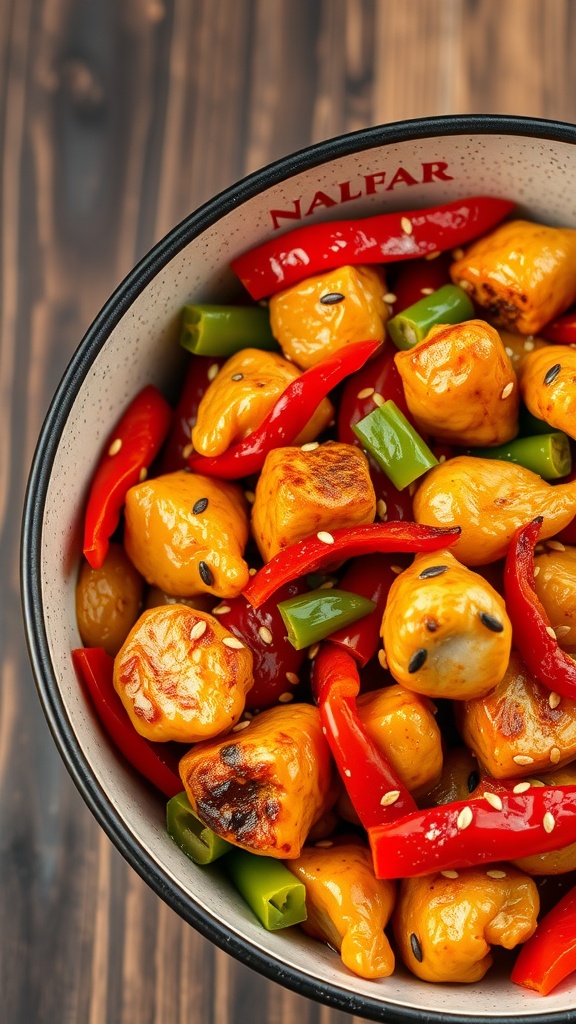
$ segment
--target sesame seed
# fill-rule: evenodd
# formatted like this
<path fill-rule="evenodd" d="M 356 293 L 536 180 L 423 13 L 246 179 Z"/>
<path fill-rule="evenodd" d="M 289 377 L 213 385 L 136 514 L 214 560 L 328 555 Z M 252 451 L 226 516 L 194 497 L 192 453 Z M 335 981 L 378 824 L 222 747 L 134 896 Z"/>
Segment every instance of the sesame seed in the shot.
<path fill-rule="evenodd" d="M 441 575 L 448 570 L 448 565 L 434 565 L 426 568 L 419 574 L 419 579 L 424 579 L 433 578 L 437 576 Z"/>
<path fill-rule="evenodd" d="M 410 938 L 410 943 L 413 955 L 418 962 L 422 964 L 423 958 L 423 953 L 421 945 L 419 940 L 415 933 L 411 933 Z"/>
<path fill-rule="evenodd" d="M 557 747 L 553 747 L 550 752 L 549 758 L 551 763 L 556 764 L 560 761 L 561 757 L 561 750 Z"/>
<path fill-rule="evenodd" d="M 146 467 L 142 467 L 139 474 L 139 482 L 141 483 L 145 481 L 148 475 L 148 471 Z"/>
<path fill-rule="evenodd" d="M 486 612 L 480 612 L 479 615 L 480 620 L 485 627 L 491 631 L 497 633 L 503 632 L 504 628 L 504 624 L 494 616 Z"/>
<path fill-rule="evenodd" d="M 351 777 L 352 772 L 351 771 L 350 769 L 344 769 L 344 775 L 347 777 Z"/>
<path fill-rule="evenodd" d="M 319 446 L 319 442 L 315 441 L 306 443 L 301 446 L 301 450 L 304 452 L 310 452 L 316 450 Z"/>
<path fill-rule="evenodd" d="M 547 540 L 546 543 L 547 548 L 557 551 L 562 552 L 566 550 L 565 546 L 562 542 L 555 540 Z"/>
<path fill-rule="evenodd" d="M 420 670 L 426 661 L 428 652 L 426 648 L 418 648 L 413 654 L 410 659 L 408 666 L 408 671 L 411 675 Z"/>
<path fill-rule="evenodd" d="M 487 877 L 494 879 L 502 879 L 508 877 L 505 871 L 498 869 L 491 869 L 486 872 Z"/>
<path fill-rule="evenodd" d="M 343 301 L 345 297 L 342 293 L 336 292 L 330 292 L 332 293 L 327 293 L 320 297 L 320 303 L 324 305 L 332 305 L 337 304 Z"/>
<path fill-rule="evenodd" d="M 400 790 L 390 790 L 382 796 L 380 803 L 382 807 L 390 806 L 394 804 L 399 798 L 400 794 Z"/>
<path fill-rule="evenodd" d="M 473 818 L 472 809 L 467 805 L 459 812 L 456 824 L 459 830 L 465 830 L 472 822 Z"/>
<path fill-rule="evenodd" d="M 546 626 L 546 631 L 551 638 L 555 640 L 557 639 L 556 636 L 555 632 L 552 626 Z"/>
<path fill-rule="evenodd" d="M 208 368 L 207 373 L 207 377 L 209 381 L 213 381 L 218 374 L 220 368 L 218 364 L 214 363 Z"/>
<path fill-rule="evenodd" d="M 452 250 L 452 256 L 455 261 L 460 260 L 462 259 L 464 255 L 464 251 L 462 248 L 458 247 Z"/>
<path fill-rule="evenodd" d="M 438 459 L 438 463 L 441 464 L 445 462 L 446 460 L 446 456 L 445 454 L 441 454 Z"/>
<path fill-rule="evenodd" d="M 548 811 L 544 814 L 542 823 L 545 831 L 549 834 L 553 831 L 556 823 L 554 817 L 550 811 Z"/>
<path fill-rule="evenodd" d="M 533 574 L 535 579 L 537 577 L 540 572 L 541 567 L 540 566 L 536 566 L 534 569 L 534 573 Z"/>
<path fill-rule="evenodd" d="M 231 379 L 233 381 L 239 381 L 243 379 L 244 375 L 241 373 L 237 373 L 233 375 L 232 374 Z"/>
<path fill-rule="evenodd" d="M 108 451 L 108 456 L 114 456 L 119 453 L 122 447 L 122 441 L 120 438 L 116 438 L 110 445 Z"/>
<path fill-rule="evenodd" d="M 222 643 L 229 648 L 239 650 L 244 648 L 244 644 L 237 638 L 232 636 L 228 636 L 223 638 Z"/>
<path fill-rule="evenodd" d="M 516 754 L 518 755 L 514 755 L 513 760 L 516 764 L 521 765 L 528 765 L 533 763 L 534 758 L 528 755 Z"/>
<path fill-rule="evenodd" d="M 512 392 L 514 388 L 514 382 L 509 382 L 503 389 L 501 393 L 501 399 L 506 399 Z"/>
<path fill-rule="evenodd" d="M 544 385 L 549 386 L 557 377 L 561 370 L 561 363 L 557 363 L 550 367 L 547 371 L 544 377 L 543 381 Z"/>
<path fill-rule="evenodd" d="M 209 502 L 208 498 L 204 497 L 197 500 L 194 505 L 192 509 L 193 514 L 198 515 L 204 512 L 208 506 Z"/>
<path fill-rule="evenodd" d="M 545 786 L 545 784 L 543 781 L 536 779 L 530 779 L 530 786 L 535 787 L 539 787 L 541 788 Z"/>
<path fill-rule="evenodd" d="M 257 569 L 253 567 L 250 567 L 248 571 L 249 571 L 249 576 L 253 576 L 256 575 L 257 571 Z"/>
<path fill-rule="evenodd" d="M 466 280 L 462 279 L 457 282 L 459 287 L 466 291 L 470 290 L 472 287 L 471 283 Z"/>
<path fill-rule="evenodd" d="M 397 300 L 397 295 L 391 292 L 387 292 L 383 297 L 383 301 L 389 304 L 394 304 Z"/>
<path fill-rule="evenodd" d="M 404 566 L 392 565 L 390 567 L 391 571 L 398 575 L 402 573 L 404 570 Z"/>
<path fill-rule="evenodd" d="M 308 659 L 313 660 L 317 655 L 320 648 L 320 644 L 316 643 L 309 648 L 308 653 Z"/>
<path fill-rule="evenodd" d="M 334 845 L 333 840 L 326 839 L 318 841 L 314 844 L 315 848 L 329 848 Z"/>
<path fill-rule="evenodd" d="M 554 627 L 555 634 L 557 638 L 561 638 L 567 635 L 571 631 L 571 627 L 565 624 Z"/>
<path fill-rule="evenodd" d="M 297 674 L 289 671 L 290 672 L 286 672 L 285 677 L 288 683 L 295 686 L 299 684 L 299 678 Z"/>
<path fill-rule="evenodd" d="M 198 564 L 198 568 L 199 574 L 204 584 L 209 587 L 213 585 L 214 581 L 213 573 L 210 568 L 205 561 L 200 560 Z"/>
<path fill-rule="evenodd" d="M 323 543 L 330 545 L 334 543 L 334 538 L 331 533 L 325 531 L 321 531 L 316 534 L 318 540 L 319 540 Z"/>
<path fill-rule="evenodd" d="M 530 337 L 525 340 L 524 345 L 524 350 L 528 352 L 532 351 L 535 347 L 534 340 Z"/>
<path fill-rule="evenodd" d="M 513 794 L 522 794 L 530 789 L 530 782 L 524 781 L 519 783 L 513 787 Z"/>
<path fill-rule="evenodd" d="M 430 253 L 426 254 L 425 253 L 424 259 L 427 260 L 432 260 L 438 258 L 441 254 L 440 250 L 436 250 Z"/>
<path fill-rule="evenodd" d="M 272 633 L 269 628 L 263 625 L 258 628 L 258 634 L 263 643 L 268 644 L 273 644 L 273 637 Z"/>
<path fill-rule="evenodd" d="M 249 720 L 244 720 L 239 722 L 233 727 L 231 731 L 235 733 L 243 730 L 249 726 L 250 722 Z"/>
<path fill-rule="evenodd" d="M 411 221 L 408 217 L 403 216 L 400 222 L 401 228 L 404 233 L 410 235 L 413 231 L 413 225 Z"/>
<path fill-rule="evenodd" d="M 371 397 L 374 393 L 375 389 L 372 387 L 367 387 L 358 392 L 357 397 L 360 400 L 365 399 Z"/>
<path fill-rule="evenodd" d="M 387 507 L 386 503 L 383 499 L 379 499 L 376 506 L 378 515 L 381 520 L 385 521 L 387 514 Z"/>
<path fill-rule="evenodd" d="M 490 806 L 499 811 L 503 810 L 503 804 L 502 800 L 499 795 L 489 791 L 485 791 L 483 794 L 484 799 L 488 802 Z"/>
<path fill-rule="evenodd" d="M 385 401 L 384 397 L 380 394 L 378 393 L 374 393 L 372 397 L 372 399 L 374 403 L 377 407 L 381 407 L 384 403 Z"/>
<path fill-rule="evenodd" d="M 192 455 L 194 451 L 194 447 L 191 442 L 184 447 L 182 452 L 183 458 L 188 459 Z"/>
<path fill-rule="evenodd" d="M 505 347 L 505 351 L 507 355 L 509 358 L 513 357 L 514 353 L 513 349 L 509 347 Z"/>
<path fill-rule="evenodd" d="M 317 589 L 321 590 L 324 589 L 331 589 L 335 586 L 335 582 L 330 580 L 326 580 L 328 581 L 323 582 Z"/>
<path fill-rule="evenodd" d="M 193 627 L 190 633 L 191 640 L 196 640 L 203 636 L 206 631 L 207 627 L 207 622 L 204 620 L 198 620 Z"/>
<path fill-rule="evenodd" d="M 380 649 L 378 653 L 378 659 L 380 666 L 384 669 L 388 669 L 388 664 L 386 654 L 384 649 Z"/>
<path fill-rule="evenodd" d="M 430 287 L 424 287 L 420 289 L 421 294 L 424 296 L 430 295 L 434 293 L 435 289 L 434 289 Z"/>
<path fill-rule="evenodd" d="M 554 691 L 551 691 L 548 698 L 548 702 L 551 709 L 555 709 L 560 704 L 561 700 L 561 695 Z"/>
<path fill-rule="evenodd" d="M 459 877 L 458 871 L 453 869 L 445 869 L 439 873 L 444 877 L 450 879 L 455 879 Z"/>
<path fill-rule="evenodd" d="M 245 500 L 250 504 L 253 504 L 255 500 L 255 493 L 249 490 L 244 491 Z"/>

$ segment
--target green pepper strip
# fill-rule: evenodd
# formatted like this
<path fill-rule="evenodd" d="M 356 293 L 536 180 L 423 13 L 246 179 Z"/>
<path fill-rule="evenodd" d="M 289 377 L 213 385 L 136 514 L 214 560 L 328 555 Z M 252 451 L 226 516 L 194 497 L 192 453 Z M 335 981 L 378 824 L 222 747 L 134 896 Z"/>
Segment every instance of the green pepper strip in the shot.
<path fill-rule="evenodd" d="M 186 305 L 183 311 L 180 344 L 186 349 L 197 355 L 215 356 L 230 356 L 246 347 L 277 351 L 279 347 L 271 332 L 268 309 L 257 306 L 204 305 Z"/>
<path fill-rule="evenodd" d="M 213 862 L 232 849 L 232 845 L 218 835 L 201 821 L 193 812 L 185 792 L 181 792 L 170 799 L 166 806 L 167 829 L 168 833 L 184 853 L 198 865 L 206 865 Z"/>
<path fill-rule="evenodd" d="M 305 899 L 306 893 L 304 884 L 296 879 L 281 861 L 268 857 L 256 855 L 240 849 L 235 849 L 224 861 L 225 867 L 235 886 L 263 925 L 268 930 L 276 930 L 298 924 L 305 920 L 307 916 Z"/>
<path fill-rule="evenodd" d="M 461 287 L 453 284 L 446 284 L 431 294 L 424 297 L 390 319 L 386 325 L 386 330 L 398 349 L 406 350 L 411 348 L 424 339 L 432 327 L 440 324 L 453 325 L 473 318 L 475 314 L 474 307 L 469 297 Z"/>
<path fill-rule="evenodd" d="M 353 426 L 354 432 L 362 444 L 370 453 L 398 490 L 402 490 L 439 462 L 434 455 L 392 400 L 388 400 Z"/>
<path fill-rule="evenodd" d="M 568 436 L 562 432 L 551 432 L 531 437 L 517 438 L 509 443 L 494 447 L 473 448 L 468 451 L 468 455 L 511 462 L 523 466 L 546 480 L 558 479 L 571 473 L 572 464 L 570 444 Z"/>
<path fill-rule="evenodd" d="M 308 647 L 324 639 L 337 630 L 350 624 L 374 611 L 375 603 L 367 598 L 347 591 L 332 588 L 317 590 L 302 594 L 279 603 L 278 608 L 286 627 L 289 641 L 297 651 Z"/>

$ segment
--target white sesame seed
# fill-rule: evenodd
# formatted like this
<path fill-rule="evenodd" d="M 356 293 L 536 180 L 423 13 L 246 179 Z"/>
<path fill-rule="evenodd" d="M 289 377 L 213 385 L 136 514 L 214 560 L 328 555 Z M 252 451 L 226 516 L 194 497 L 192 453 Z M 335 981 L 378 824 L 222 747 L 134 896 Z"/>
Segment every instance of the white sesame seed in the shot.
<path fill-rule="evenodd" d="M 435 289 L 434 289 L 430 287 L 422 287 L 420 290 L 421 294 L 424 296 L 430 295 L 434 293 Z"/>
<path fill-rule="evenodd" d="M 403 216 L 400 222 L 402 231 L 406 234 L 411 235 L 413 231 L 413 225 L 411 221 L 408 217 Z"/>
<path fill-rule="evenodd" d="M 223 615 L 227 613 L 231 610 L 230 606 L 223 604 L 212 609 L 212 614 L 217 615 Z"/>
<path fill-rule="evenodd" d="M 513 787 L 513 794 L 521 794 L 529 790 L 531 785 L 529 781 L 524 781 L 519 783 Z"/>
<path fill-rule="evenodd" d="M 383 669 L 388 669 L 388 664 L 386 654 L 384 649 L 380 649 L 378 653 L 378 659 L 379 663 Z"/>
<path fill-rule="evenodd" d="M 361 400 L 371 397 L 374 393 L 375 389 L 371 387 L 367 387 L 358 392 L 357 397 L 360 401 Z"/>
<path fill-rule="evenodd" d="M 382 807 L 390 806 L 394 804 L 399 798 L 400 794 L 400 790 L 390 790 L 382 796 L 380 803 Z"/>
<path fill-rule="evenodd" d="M 424 259 L 427 260 L 432 260 L 437 258 L 441 255 L 440 251 L 437 250 L 430 253 L 426 254 L 425 253 Z"/>
<path fill-rule="evenodd" d="M 383 301 L 389 304 L 394 304 L 397 300 L 397 295 L 391 292 L 387 292 L 383 297 Z"/>
<path fill-rule="evenodd" d="M 273 637 L 272 633 L 269 628 L 263 625 L 258 628 L 258 634 L 263 643 L 268 644 L 268 645 L 273 643 Z"/>
<path fill-rule="evenodd" d="M 108 451 L 108 456 L 115 456 L 121 450 L 122 446 L 122 441 L 120 438 L 116 438 L 110 445 Z"/>
<path fill-rule="evenodd" d="M 550 811 L 548 811 L 544 814 L 542 823 L 545 831 L 549 834 L 553 831 L 556 823 L 554 817 Z"/>
<path fill-rule="evenodd" d="M 316 643 L 309 648 L 308 653 L 308 659 L 313 660 L 317 655 L 320 648 L 320 644 Z"/>
<path fill-rule="evenodd" d="M 313 451 L 319 447 L 319 442 L 315 441 L 306 443 L 301 446 L 301 450 L 304 452 L 308 452 Z"/>
<path fill-rule="evenodd" d="M 344 769 L 344 775 L 347 777 L 351 777 L 351 773 L 352 774 L 350 769 Z"/>
<path fill-rule="evenodd" d="M 218 364 L 214 363 L 208 368 L 207 373 L 207 377 L 209 381 L 213 381 L 218 374 L 220 368 Z"/>
<path fill-rule="evenodd" d="M 503 808 L 503 803 L 501 797 L 495 793 L 488 791 L 483 792 L 483 796 L 488 803 L 496 810 L 501 811 Z"/>
<path fill-rule="evenodd" d="M 334 845 L 333 841 L 327 839 L 325 840 L 320 840 L 314 844 L 315 848 L 329 848 Z"/>
<path fill-rule="evenodd" d="M 249 726 L 250 722 L 249 720 L 244 720 L 239 722 L 233 727 L 231 731 L 235 733 L 243 730 Z"/>
<path fill-rule="evenodd" d="M 554 627 L 554 631 L 557 638 L 559 639 L 566 636 L 571 630 L 571 626 L 563 624 L 558 626 Z"/>
<path fill-rule="evenodd" d="M 508 877 L 505 871 L 498 869 L 491 869 L 486 872 L 487 877 L 494 879 L 502 879 Z"/>
<path fill-rule="evenodd" d="M 471 283 L 466 280 L 462 279 L 457 282 L 460 288 L 461 288 L 466 291 L 470 290 L 472 287 Z"/>
<path fill-rule="evenodd" d="M 247 489 L 244 493 L 246 500 L 249 504 L 253 504 L 255 501 L 255 493 Z"/>
<path fill-rule="evenodd" d="M 374 403 L 377 407 L 381 407 L 384 403 L 385 401 L 384 397 L 380 394 L 378 393 L 374 393 L 372 397 L 372 399 Z"/>
<path fill-rule="evenodd" d="M 509 358 L 513 357 L 514 353 L 513 349 L 509 347 L 505 347 L 505 351 Z"/>
<path fill-rule="evenodd" d="M 256 575 L 257 571 L 257 569 L 253 567 L 249 568 L 249 576 L 253 576 Z"/>
<path fill-rule="evenodd" d="M 295 686 L 299 684 L 299 678 L 297 674 L 293 672 L 286 672 L 285 677 L 288 683 Z"/>
<path fill-rule="evenodd" d="M 464 251 L 462 248 L 458 247 L 452 250 L 452 256 L 455 261 L 461 260 L 462 259 L 464 255 Z"/>
<path fill-rule="evenodd" d="M 547 540 L 546 545 L 549 549 L 561 552 L 563 552 L 566 550 L 565 546 L 562 542 L 555 540 Z"/>
<path fill-rule="evenodd" d="M 514 755 L 513 760 L 516 764 L 521 765 L 528 765 L 533 763 L 534 758 L 528 755 L 516 754 L 518 755 Z"/>
<path fill-rule="evenodd" d="M 552 626 L 546 626 L 546 631 L 551 638 L 555 640 L 557 639 L 556 636 L 555 632 Z"/>
<path fill-rule="evenodd" d="M 279 695 L 278 700 L 281 703 L 287 703 L 293 700 L 293 694 L 287 691 Z"/>
<path fill-rule="evenodd" d="M 446 456 L 445 454 L 441 454 L 438 459 L 439 464 L 441 464 L 445 462 L 446 460 Z"/>
<path fill-rule="evenodd" d="M 193 627 L 190 633 L 191 640 L 195 640 L 201 638 L 206 631 L 207 627 L 207 622 L 204 620 L 198 620 Z"/>
<path fill-rule="evenodd" d="M 141 483 L 145 481 L 148 475 L 148 471 L 146 467 L 142 467 L 139 474 L 139 482 Z"/>
<path fill-rule="evenodd" d="M 318 540 L 319 540 L 323 543 L 330 545 L 334 543 L 334 538 L 331 533 L 325 531 L 321 531 L 316 534 Z"/>
<path fill-rule="evenodd" d="M 528 352 L 533 350 L 535 346 L 534 342 L 532 338 L 533 337 L 527 337 L 527 338 L 524 343 L 524 350 Z"/>
<path fill-rule="evenodd" d="M 551 709 L 555 709 L 560 704 L 561 700 L 561 695 L 554 691 L 551 691 L 548 698 L 548 702 Z"/>
<path fill-rule="evenodd" d="M 244 645 L 238 638 L 230 636 L 231 637 L 224 637 L 222 641 L 223 645 L 227 646 L 228 648 L 240 650 L 240 649 L 244 649 Z"/>
<path fill-rule="evenodd" d="M 557 747 L 553 747 L 550 752 L 549 758 L 551 763 L 556 764 L 560 761 L 561 757 L 561 750 Z"/>
<path fill-rule="evenodd" d="M 385 521 L 387 514 L 387 507 L 386 503 L 383 499 L 379 499 L 377 503 L 377 513 L 380 519 Z"/>
<path fill-rule="evenodd" d="M 514 382 L 509 382 L 503 389 L 501 393 L 501 399 L 505 399 L 510 396 L 514 388 Z"/>
<path fill-rule="evenodd" d="M 188 459 L 192 455 L 194 451 L 194 447 L 192 443 L 189 443 L 183 448 L 182 453 L 183 458 Z"/>
<path fill-rule="evenodd" d="M 534 578 L 536 578 L 540 572 L 541 567 L 539 566 L 535 566 L 533 576 L 534 574 Z"/>
<path fill-rule="evenodd" d="M 396 565 L 391 565 L 390 568 L 392 572 L 396 574 L 400 574 L 404 571 L 404 567 Z"/>
<path fill-rule="evenodd" d="M 445 869 L 439 873 L 444 877 L 450 879 L 455 879 L 459 877 L 459 872 L 453 869 Z"/>
<path fill-rule="evenodd" d="M 456 822 L 458 830 L 463 830 L 467 828 L 472 822 L 473 818 L 472 810 L 469 806 L 465 806 L 458 815 L 457 822 Z"/>

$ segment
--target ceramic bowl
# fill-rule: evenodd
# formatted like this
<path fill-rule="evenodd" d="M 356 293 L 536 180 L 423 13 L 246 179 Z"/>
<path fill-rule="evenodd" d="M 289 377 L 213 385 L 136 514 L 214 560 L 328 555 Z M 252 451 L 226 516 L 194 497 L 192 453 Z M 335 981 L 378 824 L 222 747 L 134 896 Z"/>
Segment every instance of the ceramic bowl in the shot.
<path fill-rule="evenodd" d="M 116 755 L 80 691 L 69 653 L 80 642 L 75 622 L 74 594 L 81 543 L 81 515 L 88 484 L 102 445 L 120 410 L 150 380 L 167 389 L 177 374 L 181 356 L 176 340 L 179 312 L 186 301 L 228 301 L 238 290 L 229 268 L 230 259 L 277 232 L 316 221 L 428 206 L 475 194 L 501 195 L 516 200 L 522 213 L 547 223 L 576 227 L 576 126 L 534 119 L 478 116 L 425 119 L 379 126 L 312 146 L 254 173 L 211 200 L 170 232 L 139 264 L 114 293 L 81 342 L 54 397 L 38 443 L 27 492 L 23 538 L 23 597 L 28 641 L 40 697 L 57 746 L 83 798 L 115 845 L 147 883 L 195 928 L 249 966 L 304 995 L 365 1018 L 386 1021 L 523 1021 L 527 1024 L 576 1021 L 576 983 L 566 982 L 545 999 L 513 985 L 495 966 L 481 983 L 470 985 L 426 985 L 399 968 L 392 978 L 376 982 L 359 979 L 343 968 L 337 953 L 296 931 L 266 933 L 221 876 L 193 865 L 167 836 L 164 826 L 164 804 Z"/>

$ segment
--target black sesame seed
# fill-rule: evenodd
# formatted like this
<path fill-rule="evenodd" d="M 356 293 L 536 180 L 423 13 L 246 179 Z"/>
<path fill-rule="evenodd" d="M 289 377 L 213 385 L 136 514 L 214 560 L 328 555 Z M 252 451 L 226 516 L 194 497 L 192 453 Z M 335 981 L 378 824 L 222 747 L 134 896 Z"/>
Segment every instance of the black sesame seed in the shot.
<path fill-rule="evenodd" d="M 213 574 L 210 568 L 205 561 L 200 561 L 198 565 L 199 573 L 202 580 L 206 586 L 212 586 L 214 582 Z"/>
<path fill-rule="evenodd" d="M 471 793 L 476 789 L 479 783 L 480 779 L 479 772 L 474 769 L 469 775 L 467 780 L 467 784 L 468 792 Z"/>
<path fill-rule="evenodd" d="M 412 674 L 418 671 L 424 664 L 427 658 L 427 650 L 424 648 L 420 648 L 413 653 L 408 666 L 408 672 Z"/>
<path fill-rule="evenodd" d="M 546 373 L 543 380 L 544 385 L 550 385 L 555 379 L 558 375 L 561 369 L 561 364 L 557 363 L 550 368 Z"/>
<path fill-rule="evenodd" d="M 418 962 L 422 964 L 423 958 L 423 953 L 421 945 L 419 940 L 415 933 L 411 933 L 410 938 L 410 943 L 413 955 Z"/>
<path fill-rule="evenodd" d="M 321 296 L 320 301 L 322 304 L 329 305 L 337 304 L 344 300 L 345 296 L 341 293 L 336 292 L 332 292 Z"/>
<path fill-rule="evenodd" d="M 484 626 L 491 631 L 498 633 L 502 632 L 504 629 L 503 623 L 491 614 L 486 612 L 480 612 L 479 615 L 480 620 Z"/>
<path fill-rule="evenodd" d="M 209 498 L 202 498 L 197 500 L 192 509 L 194 515 L 199 515 L 205 511 L 209 503 Z"/>
<path fill-rule="evenodd" d="M 241 373 L 237 373 L 231 376 L 231 380 L 236 381 L 242 380 L 243 378 L 243 374 Z"/>
<path fill-rule="evenodd" d="M 425 579 L 432 578 L 438 576 L 442 574 L 448 570 L 448 566 L 444 565 L 434 565 L 436 566 L 431 566 L 423 570 L 419 575 L 419 579 Z"/>

